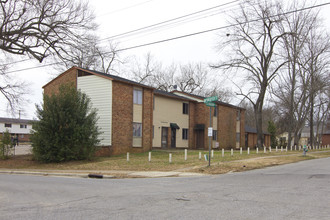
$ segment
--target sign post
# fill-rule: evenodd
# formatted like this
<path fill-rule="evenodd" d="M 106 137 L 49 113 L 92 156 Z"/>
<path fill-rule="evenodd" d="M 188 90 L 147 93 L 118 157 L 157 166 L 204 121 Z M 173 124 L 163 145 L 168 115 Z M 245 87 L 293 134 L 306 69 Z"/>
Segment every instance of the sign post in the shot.
<path fill-rule="evenodd" d="M 209 153 L 208 162 L 209 162 L 208 166 L 210 166 L 211 158 L 211 143 L 213 134 L 212 123 L 212 107 L 216 107 L 216 104 L 213 102 L 218 100 L 218 98 L 217 96 L 214 96 L 206 98 L 205 97 L 204 102 L 205 104 L 210 107 L 210 118 L 208 131 L 209 143 Z"/>

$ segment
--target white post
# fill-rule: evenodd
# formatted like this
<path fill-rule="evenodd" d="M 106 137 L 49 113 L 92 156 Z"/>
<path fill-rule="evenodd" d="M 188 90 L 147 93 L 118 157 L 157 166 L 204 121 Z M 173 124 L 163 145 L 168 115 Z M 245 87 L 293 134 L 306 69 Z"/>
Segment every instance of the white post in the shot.
<path fill-rule="evenodd" d="M 288 147 L 286 147 L 286 153 L 288 151 Z"/>
<path fill-rule="evenodd" d="M 290 151 L 292 151 L 292 146 L 290 146 Z"/>
<path fill-rule="evenodd" d="M 247 152 L 248 156 L 250 153 L 250 148 L 248 147 Z"/>
<path fill-rule="evenodd" d="M 242 146 L 240 149 L 240 153 L 242 156 Z"/>
<path fill-rule="evenodd" d="M 199 160 L 201 160 L 201 156 L 202 156 L 201 152 L 199 152 Z"/>
<path fill-rule="evenodd" d="M 276 145 L 276 152 L 278 152 L 278 147 Z"/>
<path fill-rule="evenodd" d="M 187 159 L 187 149 L 185 149 L 185 162 Z"/>
<path fill-rule="evenodd" d="M 258 155 L 258 148 L 256 148 L 256 152 Z"/>
<path fill-rule="evenodd" d="M 127 152 L 127 162 L 129 162 L 129 152 Z"/>
<path fill-rule="evenodd" d="M 222 157 L 224 157 L 224 149 L 222 149 Z"/>
<path fill-rule="evenodd" d="M 299 145 L 299 152 L 301 149 L 301 145 Z"/>
<path fill-rule="evenodd" d="M 272 150 L 271 145 L 269 148 L 269 151 L 271 154 Z"/>
<path fill-rule="evenodd" d="M 281 146 L 281 152 L 283 152 L 283 146 Z"/>
<path fill-rule="evenodd" d="M 169 153 L 169 163 L 172 163 L 172 153 Z"/>
<path fill-rule="evenodd" d="M 295 152 L 297 150 L 297 146 L 295 144 Z"/>
<path fill-rule="evenodd" d="M 264 153 L 266 153 L 266 147 L 264 147 Z"/>
<path fill-rule="evenodd" d="M 211 150 L 211 158 L 215 157 L 214 156 L 214 150 Z"/>
<path fill-rule="evenodd" d="M 233 156 L 233 149 L 231 149 L 231 156 Z"/>
<path fill-rule="evenodd" d="M 150 163 L 151 161 L 151 152 L 149 152 L 149 156 L 148 159 Z"/>

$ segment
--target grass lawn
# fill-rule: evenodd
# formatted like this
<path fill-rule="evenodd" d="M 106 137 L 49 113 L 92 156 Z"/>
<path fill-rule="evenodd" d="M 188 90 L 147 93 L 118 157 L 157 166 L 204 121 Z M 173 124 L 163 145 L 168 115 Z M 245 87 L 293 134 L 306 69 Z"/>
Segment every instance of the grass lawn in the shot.
<path fill-rule="evenodd" d="M 302 151 L 292 151 L 284 152 L 272 150 L 271 154 L 268 150 L 265 154 L 262 149 L 257 155 L 256 150 L 251 150 L 249 156 L 245 150 L 241 155 L 239 150 L 234 152 L 232 157 L 230 151 L 225 151 L 224 158 L 221 151 L 214 151 L 214 156 L 211 160 L 211 167 L 207 167 L 208 163 L 204 158 L 204 154 L 208 155 L 208 151 L 188 150 L 187 160 L 184 159 L 184 150 L 153 150 L 150 163 L 148 157 L 149 152 L 135 154 L 131 154 L 129 163 L 126 158 L 126 154 L 122 155 L 107 157 L 97 157 L 90 161 L 77 161 L 58 163 L 41 163 L 33 160 L 31 155 L 17 156 L 11 158 L 7 160 L 0 160 L 0 169 L 17 169 L 40 170 L 84 170 L 107 171 L 115 170 L 140 171 L 182 171 L 199 172 L 213 174 L 226 173 L 232 171 L 239 171 L 259 168 L 281 164 L 290 163 L 304 160 L 330 156 L 330 149 L 326 150 L 313 150 L 308 152 L 306 157 L 302 157 Z M 169 154 L 172 153 L 172 163 L 169 163 Z M 202 158 L 199 160 L 199 152 L 202 152 Z"/>

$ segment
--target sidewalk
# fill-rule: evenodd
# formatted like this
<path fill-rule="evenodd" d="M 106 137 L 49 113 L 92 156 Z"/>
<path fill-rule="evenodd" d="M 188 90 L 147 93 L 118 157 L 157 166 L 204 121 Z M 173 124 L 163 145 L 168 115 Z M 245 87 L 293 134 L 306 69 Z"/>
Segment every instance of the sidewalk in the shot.
<path fill-rule="evenodd" d="M 96 170 L 98 171 L 92 170 L 24 170 L 4 169 L 0 169 L 0 174 L 20 174 L 27 175 L 50 176 L 72 177 L 89 178 L 104 178 L 108 179 L 117 178 L 146 178 L 169 177 L 178 177 L 199 176 L 206 176 L 206 174 L 188 172 L 172 171 L 165 172 L 157 171 L 128 171 L 106 170 Z"/>

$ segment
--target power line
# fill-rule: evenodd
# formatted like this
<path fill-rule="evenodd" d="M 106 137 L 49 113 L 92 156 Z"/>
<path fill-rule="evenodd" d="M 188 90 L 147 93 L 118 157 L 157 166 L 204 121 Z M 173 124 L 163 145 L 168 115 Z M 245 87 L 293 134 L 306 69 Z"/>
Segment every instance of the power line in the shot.
<path fill-rule="evenodd" d="M 119 36 L 131 35 L 134 33 L 139 32 L 152 28 L 156 28 L 158 27 L 156 26 L 161 26 L 157 28 L 163 27 L 160 25 L 167 26 L 166 25 L 171 25 L 172 24 L 167 24 L 168 23 L 175 21 L 180 22 L 180 21 L 178 21 L 176 21 L 184 18 L 189 19 L 189 17 L 212 10 L 228 5 L 232 4 L 236 2 L 238 2 L 241 0 L 236 0 L 205 9 L 195 12 L 164 21 L 151 25 L 140 28 L 126 32 L 112 36 L 102 39 L 99 40 L 99 42 L 109 39 L 116 38 L 121 37 Z M 133 5 L 115 11 L 113 12 L 121 11 L 138 6 L 149 2 L 154 1 L 155 0 L 149 0 L 144 2 Z M 27 59 L 4 64 L 0 64 L 0 66 L 2 66 L 19 63 L 31 60 L 35 60 L 33 58 L 29 58 Z M 206 17 L 208 16 L 203 16 L 205 17 L 194 19 L 196 20 L 201 19 Z M 214 14 L 210 16 L 217 15 L 215 14 Z M 105 13 L 104 15 L 100 15 L 102 16 L 106 15 Z M 185 21 L 181 21 L 182 23 L 183 22 Z"/>
<path fill-rule="evenodd" d="M 179 36 L 162 40 L 152 42 L 138 45 L 125 48 L 116 50 L 115 51 L 107 52 L 104 54 L 115 52 L 120 52 L 143 47 L 162 43 L 180 39 L 188 37 L 194 36 L 211 32 L 232 27 L 239 25 L 241 25 L 251 23 L 262 20 L 262 18 L 252 20 L 238 23 L 219 27 L 206 30 L 193 33 Z M 306 10 L 321 7 L 328 5 L 330 5 L 330 2 L 326 2 L 328 3 L 325 3 L 308 7 L 286 12 L 283 13 L 270 16 L 270 18 L 273 17 L 278 16 L 285 15 Z M 28 70 L 41 68 L 62 63 L 62 61 L 58 62 L 57 62 L 44 65 L 35 67 L 25 68 L 17 70 L 15 70 L 7 72 L 7 73 L 11 73 L 24 71 Z M 98 56 L 96 55 L 90 55 L 93 56 Z"/>
<path fill-rule="evenodd" d="M 188 17 L 205 12 L 221 7 L 237 2 L 241 1 L 240 0 L 236 0 L 226 3 L 222 4 L 209 8 L 199 11 L 188 14 L 164 21 L 154 24 L 140 28 L 126 32 L 108 37 L 102 39 L 99 41 L 102 41 L 115 38 L 129 34 L 137 32 L 143 30 L 147 29 L 161 25 L 174 21 L 184 18 Z"/>

